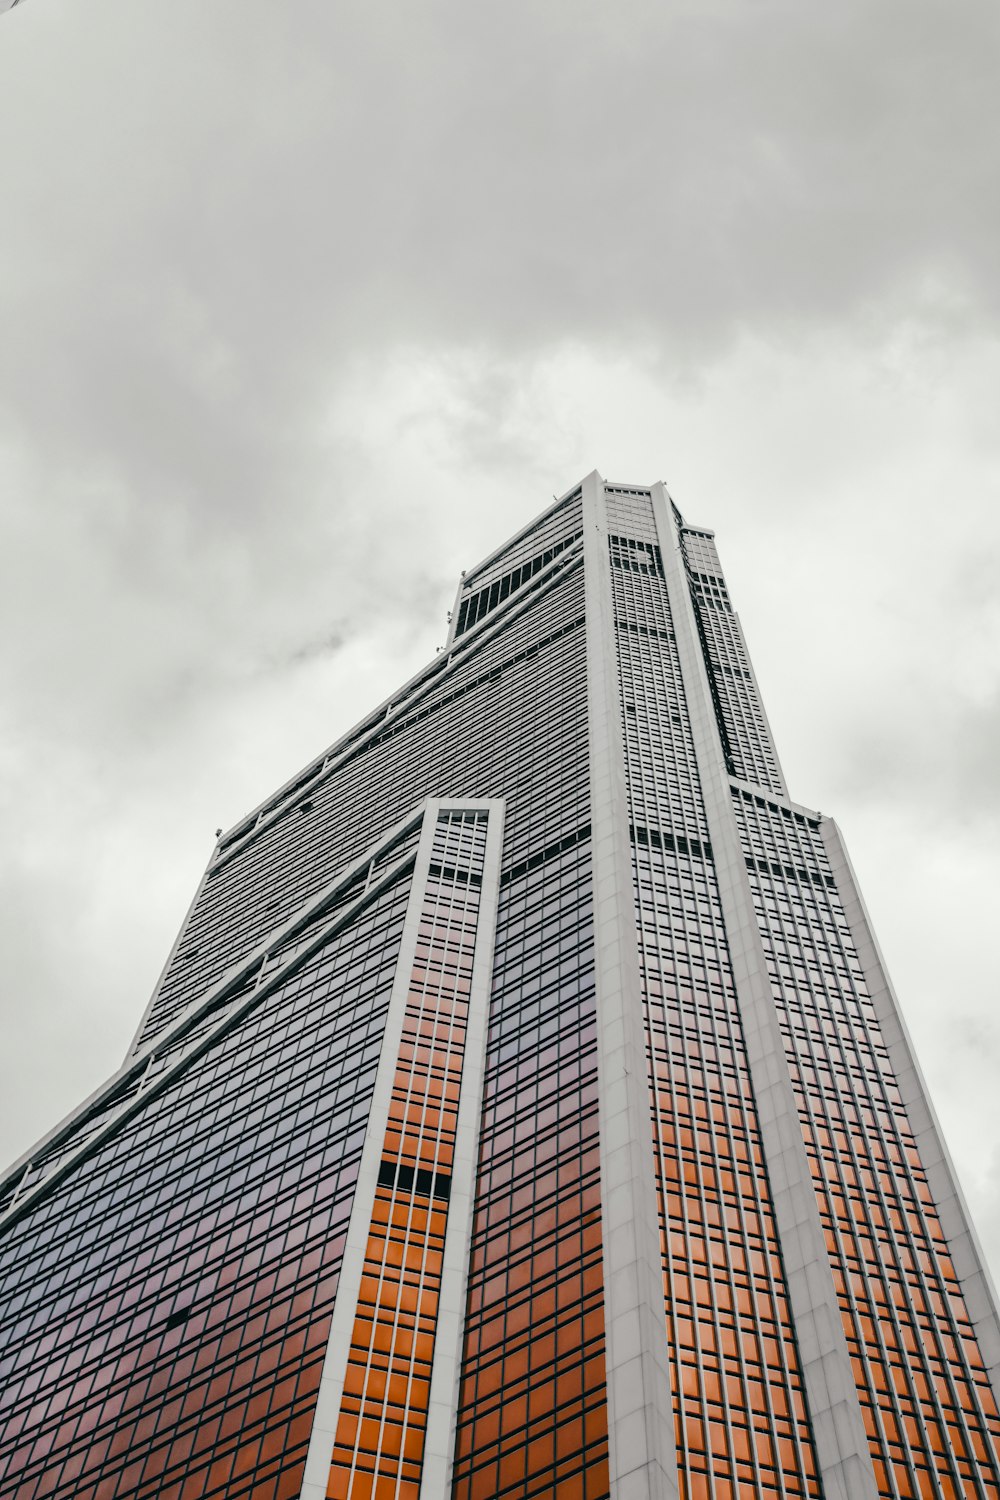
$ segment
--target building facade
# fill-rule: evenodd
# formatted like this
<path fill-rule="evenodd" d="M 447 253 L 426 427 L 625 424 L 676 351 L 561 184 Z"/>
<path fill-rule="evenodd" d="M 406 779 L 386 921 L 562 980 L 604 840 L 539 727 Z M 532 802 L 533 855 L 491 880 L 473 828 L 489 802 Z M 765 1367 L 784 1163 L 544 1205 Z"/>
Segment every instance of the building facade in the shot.
<path fill-rule="evenodd" d="M 421 672 L 219 841 L 123 1067 L 10 1172 L 0 1200 L 0 1494 L 17 1500 L 229 1497 L 259 1500 L 541 1500 L 799 1500 L 1000 1500 L 997 1306 L 835 823 L 790 799 L 711 532 L 683 521 L 665 489 L 608 485 L 595 472 L 461 580 L 446 648 Z"/>

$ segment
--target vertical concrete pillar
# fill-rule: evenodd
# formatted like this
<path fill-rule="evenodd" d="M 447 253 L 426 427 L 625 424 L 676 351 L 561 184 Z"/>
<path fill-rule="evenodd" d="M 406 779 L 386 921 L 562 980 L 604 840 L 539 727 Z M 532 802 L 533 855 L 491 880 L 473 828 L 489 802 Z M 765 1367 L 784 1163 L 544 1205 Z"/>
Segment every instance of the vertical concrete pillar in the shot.
<path fill-rule="evenodd" d="M 582 483 L 587 610 L 588 711 L 593 862 L 606 1343 L 611 1490 L 612 1500 L 677 1500 L 678 1488 L 647 1073 L 646 1046 L 636 929 L 621 714 L 603 482 L 595 471 Z"/>

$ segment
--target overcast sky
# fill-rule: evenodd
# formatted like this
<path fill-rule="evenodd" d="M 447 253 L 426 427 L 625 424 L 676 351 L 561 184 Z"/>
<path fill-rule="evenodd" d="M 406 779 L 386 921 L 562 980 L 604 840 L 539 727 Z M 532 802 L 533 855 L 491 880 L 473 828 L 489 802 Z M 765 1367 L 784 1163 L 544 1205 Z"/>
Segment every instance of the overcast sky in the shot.
<path fill-rule="evenodd" d="M 0 20 L 0 784 L 4 1045 L 0 1062 L 0 1156 L 12 1159 L 118 1065 L 221 826 L 228 826 L 418 667 L 442 640 L 457 575 L 594 466 L 610 479 L 666 482 L 684 514 L 715 529 L 795 799 L 837 816 L 849 845 L 984 1241 L 1000 1265 L 1000 1013 L 998 1005 L 1000 570 L 1000 16 L 988 0 L 807 3 L 800 0 L 436 3 L 233 0 L 27 0 Z"/>

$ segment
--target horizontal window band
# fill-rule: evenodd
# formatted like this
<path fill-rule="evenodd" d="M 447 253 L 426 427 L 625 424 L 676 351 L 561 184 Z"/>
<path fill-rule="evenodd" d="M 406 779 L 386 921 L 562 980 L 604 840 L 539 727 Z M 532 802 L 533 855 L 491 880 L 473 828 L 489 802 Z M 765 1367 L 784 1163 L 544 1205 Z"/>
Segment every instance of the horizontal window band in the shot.
<path fill-rule="evenodd" d="M 624 556 L 617 554 L 611 554 L 611 565 L 621 570 L 638 572 L 644 574 L 662 576 L 662 570 L 656 566 L 655 562 Z"/>
<path fill-rule="evenodd" d="M 652 544 L 621 536 L 609 535 L 609 551 L 611 566 L 620 570 L 636 572 L 664 577 L 662 558 L 659 548 Z"/>
<path fill-rule="evenodd" d="M 621 570 L 637 572 L 664 577 L 662 556 L 659 548 L 653 544 L 628 537 L 609 533 L 608 541 L 611 566 Z"/>
<path fill-rule="evenodd" d="M 833 877 L 818 871 L 812 871 L 805 867 L 793 866 L 748 855 L 744 855 L 748 868 L 763 873 L 791 879 L 827 889 L 836 890 L 836 883 Z"/>
<path fill-rule="evenodd" d="M 633 552 L 640 558 L 646 558 L 650 562 L 658 561 L 660 557 L 660 548 L 652 541 L 640 541 L 638 537 L 620 537 L 611 531 L 607 542 L 613 552 L 620 552 L 624 555 Z"/>
<path fill-rule="evenodd" d="M 779 793 L 764 797 L 757 789 L 751 790 L 735 781 L 731 788 L 734 794 L 747 804 L 778 813 L 787 821 L 793 821 L 804 827 L 819 830 L 821 814 L 816 813 L 812 816 L 807 816 L 802 812 L 786 806 L 779 798 Z"/>
<path fill-rule="evenodd" d="M 710 843 L 665 831 L 649 828 L 642 825 L 631 825 L 631 831 L 634 841 L 639 845 L 681 854 L 711 862 L 713 857 Z"/>
<path fill-rule="evenodd" d="M 463 599 L 455 633 L 456 639 L 474 624 L 483 618 L 532 577 L 539 572 L 582 535 L 579 530 L 554 543 L 541 553 L 527 560 L 480 590 Z"/>
<path fill-rule="evenodd" d="M 482 875 L 475 872 L 460 869 L 454 866 L 437 863 L 430 863 L 428 870 L 429 877 L 457 884 L 466 884 L 476 886 L 482 886 Z"/>
<path fill-rule="evenodd" d="M 435 713 L 488 683 L 497 681 L 511 668 L 533 658 L 550 646 L 585 625 L 585 616 L 580 616 L 535 642 L 449 693 L 437 698 L 421 710 L 401 718 L 383 732 L 376 735 L 364 745 L 359 747 L 358 753 L 374 748 L 386 742 L 396 734 L 426 719 Z"/>
<path fill-rule="evenodd" d="M 527 874 L 553 859 L 589 840 L 591 833 L 591 826 L 588 822 L 542 850 L 512 866 L 501 875 L 500 886 L 505 886 Z"/>
<path fill-rule="evenodd" d="M 416 1168 L 384 1158 L 380 1162 L 377 1185 L 401 1193 L 412 1193 L 418 1196 L 434 1197 L 446 1202 L 450 1200 L 451 1188 L 451 1173 L 434 1172 L 426 1168 Z"/>
<path fill-rule="evenodd" d="M 730 614 L 734 614 L 731 604 L 726 599 L 708 592 L 700 585 L 694 584 L 692 590 L 697 606 L 706 606 Z"/>
<path fill-rule="evenodd" d="M 616 617 L 615 624 L 617 630 L 624 630 L 641 635 L 674 642 L 676 637 L 673 631 L 646 626 L 632 621 Z"/>
<path fill-rule="evenodd" d="M 535 521 L 485 559 L 463 575 L 463 593 L 467 593 L 480 580 L 480 576 L 503 564 L 504 559 L 512 556 L 516 547 L 523 547 L 539 540 L 547 527 L 560 515 L 582 499 L 582 490 L 579 486 L 572 492 L 561 498 Z"/>

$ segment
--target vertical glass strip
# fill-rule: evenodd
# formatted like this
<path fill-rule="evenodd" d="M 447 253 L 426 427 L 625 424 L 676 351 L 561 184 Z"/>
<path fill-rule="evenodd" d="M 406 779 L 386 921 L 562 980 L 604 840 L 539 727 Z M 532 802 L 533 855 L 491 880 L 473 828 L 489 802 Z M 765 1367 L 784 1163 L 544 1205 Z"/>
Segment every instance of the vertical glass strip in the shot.
<path fill-rule="evenodd" d="M 487 813 L 448 810 L 438 815 L 409 989 L 327 1491 L 330 1500 L 382 1500 L 382 1496 L 415 1500 L 419 1493 L 459 1101 L 487 831 Z"/>
<path fill-rule="evenodd" d="M 462 1379 L 457 1424 L 453 1500 L 609 1500 L 596 1040 L 589 827 L 503 872 L 486 1062 L 479 1177 L 473 1229 Z"/>

